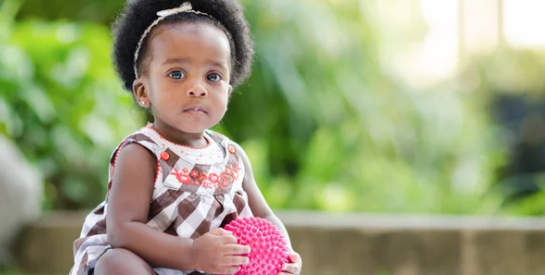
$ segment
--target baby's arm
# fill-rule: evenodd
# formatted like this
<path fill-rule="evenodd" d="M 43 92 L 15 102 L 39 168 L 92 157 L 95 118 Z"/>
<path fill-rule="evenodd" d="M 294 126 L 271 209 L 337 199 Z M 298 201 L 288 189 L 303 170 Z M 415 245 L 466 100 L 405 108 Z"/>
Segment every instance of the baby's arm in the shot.
<path fill-rule="evenodd" d="M 293 251 L 289 237 L 289 235 L 285 227 L 278 217 L 274 214 L 272 210 L 267 203 L 260 190 L 256 183 L 253 173 L 251 165 L 248 157 L 242 148 L 238 145 L 236 145 L 237 149 L 240 154 L 242 158 L 245 169 L 245 173 L 243 181 L 243 190 L 247 193 L 248 197 L 248 202 L 251 210 L 254 216 L 262 218 L 267 220 L 274 224 L 277 228 L 281 231 L 285 238 L 289 249 Z"/>
<path fill-rule="evenodd" d="M 115 248 L 123 248 L 131 251 L 140 257 L 153 267 L 161 267 L 179 270 L 192 270 L 197 269 L 215 273 L 234 273 L 239 269 L 239 265 L 248 262 L 248 257 L 230 256 L 247 253 L 247 247 L 236 245 L 236 239 L 225 230 L 218 230 L 205 234 L 194 241 L 188 238 L 176 237 L 152 228 L 147 225 L 150 202 L 154 188 L 153 183 L 156 175 L 157 159 L 153 154 L 143 147 L 137 144 L 129 144 L 120 151 L 116 163 L 112 186 L 108 199 L 107 226 L 108 242 Z"/>
<path fill-rule="evenodd" d="M 302 260 L 299 254 L 293 250 L 287 230 L 279 218 L 276 216 L 268 205 L 256 183 L 253 174 L 250 162 L 247 156 L 241 147 L 237 145 L 237 149 L 242 157 L 245 169 L 245 174 L 243 182 L 243 188 L 248 196 L 248 201 L 250 208 L 255 216 L 266 219 L 276 226 L 282 233 L 286 240 L 290 254 L 288 255 L 290 263 L 283 266 L 281 272 L 277 275 L 296 275 L 300 274 L 302 266 Z"/>
<path fill-rule="evenodd" d="M 107 219 L 107 234 L 109 243 L 115 248 L 124 248 L 138 255 L 151 265 L 184 270 L 192 269 L 191 248 L 194 242 L 190 239 L 174 237 L 154 229 L 146 225 L 153 189 L 153 184 L 156 172 L 157 160 L 153 154 L 143 147 L 137 144 L 129 144 L 120 150 L 114 169 L 113 181 L 108 200 Z"/>

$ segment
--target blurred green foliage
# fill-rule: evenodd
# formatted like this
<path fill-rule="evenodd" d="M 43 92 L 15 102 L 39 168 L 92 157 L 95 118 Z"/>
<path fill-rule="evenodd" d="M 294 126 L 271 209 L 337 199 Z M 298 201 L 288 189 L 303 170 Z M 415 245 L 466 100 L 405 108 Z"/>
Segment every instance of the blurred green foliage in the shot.
<path fill-rule="evenodd" d="M 474 92 L 478 101 L 496 121 L 503 124 L 497 128 L 496 135 L 497 142 L 505 147 L 507 161 L 498 167 L 497 180 L 493 187 L 502 194 L 501 213 L 508 215 L 545 215 L 545 205 L 542 200 L 545 195 L 545 127 L 545 78 L 541 77 L 545 69 L 545 52 L 544 48 L 524 49 L 514 49 L 503 45 L 491 52 L 472 56 L 464 65 L 460 78 L 463 88 Z"/>
<path fill-rule="evenodd" d="M 485 199 L 488 186 L 492 181 L 494 168 L 501 159 L 501 152 L 496 151 L 492 130 L 485 114 L 469 103 L 473 99 L 456 93 L 452 88 L 442 87 L 443 92 L 414 91 L 403 85 L 383 67 L 381 51 L 387 43 L 379 34 L 375 21 L 373 5 L 365 1 L 349 1 L 336 4 L 323 1 L 260 1 L 247 3 L 247 12 L 257 43 L 257 61 L 249 87 L 243 87 L 240 97 L 235 97 L 225 123 L 228 130 L 240 139 L 246 138 L 255 164 L 259 169 L 261 188 L 266 191 L 268 200 L 278 207 L 322 209 L 344 211 L 376 211 L 444 213 L 474 213 L 493 210 L 497 202 L 495 196 Z"/>
<path fill-rule="evenodd" d="M 235 92 L 224 121 L 216 128 L 241 143 L 251 158 L 256 178 L 269 203 L 275 208 L 315 209 L 335 211 L 408 212 L 466 214 L 499 213 L 503 198 L 491 189 L 496 169 L 506 161 L 498 129 L 485 111 L 489 97 L 461 90 L 484 88 L 446 84 L 431 91 L 413 90 L 398 79 L 384 64 L 384 49 L 404 46 L 400 41 L 394 42 L 381 32 L 375 1 L 309 1 L 243 0 L 257 46 L 252 77 Z M 10 5 L 17 5 L 17 1 L 5 0 L 2 5 L 0 52 L 0 131 L 15 140 L 27 157 L 41 169 L 47 180 L 48 207 L 59 209 L 92 208 L 104 195 L 109 155 L 121 138 L 144 123 L 144 117 L 132 106 L 131 97 L 120 88 L 109 59 L 111 40 L 107 26 L 122 6 L 123 1 L 26 1 L 14 22 L 15 12 L 9 17 Z M 481 73 L 467 73 L 467 79 L 481 78 Z M 414 29 L 402 34 L 416 36 L 422 31 Z"/>
<path fill-rule="evenodd" d="M 4 1 L 1 10 L 0 72 L 0 132 L 15 140 L 22 151 L 42 172 L 46 180 L 46 208 L 65 209 L 87 207 L 96 203 L 104 194 L 108 159 L 114 144 L 121 138 L 135 128 L 139 113 L 131 110 L 132 105 L 131 98 L 122 91 L 110 64 L 110 37 L 106 27 L 92 24 L 57 22 L 48 23 L 39 21 L 11 22 L 10 12 L 16 11 L 17 1 Z"/>

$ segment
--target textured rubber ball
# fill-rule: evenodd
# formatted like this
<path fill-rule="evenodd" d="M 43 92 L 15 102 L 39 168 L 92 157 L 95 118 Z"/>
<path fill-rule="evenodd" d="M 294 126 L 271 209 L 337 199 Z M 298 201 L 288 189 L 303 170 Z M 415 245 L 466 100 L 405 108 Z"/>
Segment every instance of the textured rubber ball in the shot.
<path fill-rule="evenodd" d="M 256 217 L 249 217 L 236 219 L 227 224 L 224 229 L 232 232 L 237 239 L 238 243 L 243 245 L 247 245 L 251 247 L 251 251 L 248 256 L 249 258 L 249 264 L 241 266 L 241 269 L 234 275 L 276 275 L 281 272 L 282 265 L 288 262 L 288 250 L 285 238 L 277 227 L 268 221 L 264 219 Z"/>

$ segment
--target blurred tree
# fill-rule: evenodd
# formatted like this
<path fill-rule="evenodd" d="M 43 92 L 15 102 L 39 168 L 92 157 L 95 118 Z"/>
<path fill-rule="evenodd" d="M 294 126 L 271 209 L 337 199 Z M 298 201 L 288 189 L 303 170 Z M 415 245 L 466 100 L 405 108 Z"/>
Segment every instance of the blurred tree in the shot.
<path fill-rule="evenodd" d="M 504 197 L 502 207 L 507 214 L 533 215 L 543 215 L 545 211 L 542 199 L 545 193 L 545 92 L 545 79 L 541 76 L 545 69 L 545 51 L 541 49 L 513 49 L 503 45 L 490 53 L 472 56 L 465 66 L 461 78 L 466 83 L 472 83 L 473 87 L 467 87 L 474 90 L 479 95 L 484 108 L 491 111 L 492 122 L 500 130 L 497 135 L 508 152 L 506 160 L 498 170 L 495 188 L 500 190 Z"/>
<path fill-rule="evenodd" d="M 470 103 L 475 97 L 455 93 L 455 87 L 437 87 L 441 92 L 410 90 L 385 66 L 388 49 L 403 47 L 403 41 L 398 41 L 396 46 L 386 46 L 393 41 L 382 29 L 384 18 L 378 18 L 377 1 L 245 1 L 247 12 L 257 43 L 257 61 L 248 86 L 242 87 L 240 96 L 235 96 L 224 126 L 237 139 L 248 140 L 254 150 L 251 156 L 263 162 L 268 169 L 262 172 L 261 185 L 274 205 L 280 207 L 344 210 L 473 213 L 495 209 L 496 197 L 485 195 L 493 178 L 493 169 L 502 159 L 486 114 L 480 110 L 479 102 Z M 421 32 L 409 29 L 415 40 Z M 412 41 L 407 37 L 404 41 L 408 45 Z"/>
<path fill-rule="evenodd" d="M 119 13 L 123 7 L 125 1 L 121 0 L 98 0 L 90 1 L 74 0 L 70 1 L 62 0 L 27 0 L 22 1 L 22 5 L 17 17 L 18 20 L 38 19 L 42 20 L 53 21 L 62 20 L 69 21 L 92 22 L 102 24 L 110 24 Z"/>
<path fill-rule="evenodd" d="M 453 86 L 436 87 L 436 91 L 417 91 L 407 88 L 385 65 L 386 49 L 403 47 L 402 41 L 396 41 L 396 46 L 385 47 L 393 42 L 380 31 L 385 19 L 378 17 L 376 1 L 361 1 L 243 0 L 257 45 L 257 53 L 252 76 L 234 95 L 226 119 L 216 128 L 241 143 L 251 157 L 258 183 L 274 208 L 299 208 L 338 211 L 373 211 L 451 213 L 481 213 L 496 210 L 497 197 L 485 195 L 493 177 L 494 169 L 502 159 L 487 115 L 472 95 L 455 93 Z M 9 91 L 2 97 L 11 119 L 0 123 L 45 173 L 51 186 L 50 199 L 57 208 L 91 207 L 102 198 L 105 179 L 108 155 L 124 133 L 136 128 L 129 111 L 130 97 L 120 91 L 108 59 L 111 42 L 104 24 L 110 24 L 122 1 L 108 1 L 110 6 L 100 6 L 107 1 L 75 2 L 33 0 L 25 2 L 19 17 L 21 21 L 9 39 L 11 59 L 0 59 L 2 64 L 21 75 L 1 77 L 0 87 Z M 70 21 L 96 21 L 104 26 L 83 23 L 33 22 L 29 18 L 51 19 L 60 17 Z M 421 33 L 418 28 L 407 32 L 416 35 Z M 94 7 L 101 7 L 100 12 L 90 12 Z"/>
<path fill-rule="evenodd" d="M 134 130 L 140 113 L 130 111 L 132 103 L 122 90 L 110 65 L 110 38 L 105 27 L 96 25 L 64 23 L 22 22 L 14 25 L 12 20 L 18 1 L 9 0 L 3 2 L 0 11 L 2 39 L 0 41 L 0 106 L 0 132 L 14 140 L 26 156 L 40 169 L 46 180 L 46 207 L 65 209 L 88 207 L 95 204 L 103 195 L 107 180 L 106 176 L 109 155 L 120 138 Z"/>

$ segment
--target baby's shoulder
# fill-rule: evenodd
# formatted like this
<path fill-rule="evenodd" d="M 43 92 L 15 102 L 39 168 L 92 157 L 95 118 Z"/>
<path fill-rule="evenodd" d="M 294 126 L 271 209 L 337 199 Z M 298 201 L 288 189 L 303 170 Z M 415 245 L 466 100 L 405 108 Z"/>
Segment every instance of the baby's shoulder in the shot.
<path fill-rule="evenodd" d="M 119 141 L 117 145 L 114 149 L 111 156 L 111 161 L 115 161 L 116 158 L 120 151 L 127 146 L 133 144 L 137 144 L 151 152 L 155 152 L 161 146 L 159 141 L 150 134 L 146 128 L 142 128 L 131 133 L 126 136 L 120 141 Z"/>

